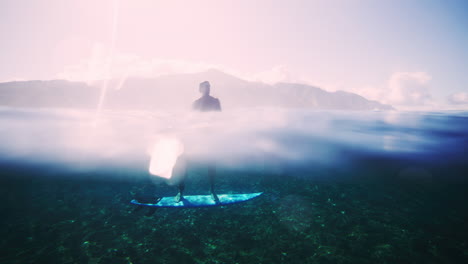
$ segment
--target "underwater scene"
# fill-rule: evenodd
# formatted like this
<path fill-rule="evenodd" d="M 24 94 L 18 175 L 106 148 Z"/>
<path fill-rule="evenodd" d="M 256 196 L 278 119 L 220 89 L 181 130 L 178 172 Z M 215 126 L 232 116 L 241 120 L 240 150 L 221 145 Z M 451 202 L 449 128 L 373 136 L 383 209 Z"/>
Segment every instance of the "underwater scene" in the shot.
<path fill-rule="evenodd" d="M 2 107 L 0 111 L 0 263 L 113 263 L 353 263 L 468 263 L 468 112 L 331 111 L 291 110 L 268 108 L 249 108 L 203 115 L 183 112 L 105 111 L 98 113 L 79 110 L 45 109 L 39 110 Z M 132 199 L 170 197 L 177 195 L 177 183 L 154 174 L 149 169 L 154 158 L 152 148 L 162 135 L 177 138 L 186 161 L 185 195 L 210 195 L 210 168 L 215 168 L 214 189 L 217 194 L 245 194 L 262 192 L 261 196 L 235 204 L 188 208 L 139 206 L 131 203 Z M 169 178 L 178 178 L 177 164 L 173 164 Z"/>

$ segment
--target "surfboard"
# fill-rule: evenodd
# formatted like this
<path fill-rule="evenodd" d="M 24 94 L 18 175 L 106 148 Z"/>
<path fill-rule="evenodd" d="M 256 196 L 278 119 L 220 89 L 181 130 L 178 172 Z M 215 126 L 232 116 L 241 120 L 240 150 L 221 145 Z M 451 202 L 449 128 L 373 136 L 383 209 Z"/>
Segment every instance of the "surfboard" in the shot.
<path fill-rule="evenodd" d="M 175 201 L 174 196 L 166 197 L 154 198 L 154 201 L 139 201 L 135 199 L 131 200 L 132 204 L 143 206 L 158 207 L 200 207 L 217 206 L 233 204 L 247 201 L 259 196 L 264 192 L 260 192 L 256 193 L 236 194 L 218 194 L 219 203 L 212 199 L 211 195 L 189 195 L 185 196 L 178 202 Z"/>

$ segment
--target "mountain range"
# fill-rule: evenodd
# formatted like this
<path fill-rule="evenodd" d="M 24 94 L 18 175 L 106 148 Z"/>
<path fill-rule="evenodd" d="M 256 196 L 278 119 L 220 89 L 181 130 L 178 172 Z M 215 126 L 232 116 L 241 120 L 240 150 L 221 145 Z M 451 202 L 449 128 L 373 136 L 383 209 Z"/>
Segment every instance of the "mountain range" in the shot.
<path fill-rule="evenodd" d="M 148 110 L 182 108 L 190 108 L 192 102 L 199 97 L 198 86 L 200 82 L 208 80 L 211 84 L 211 95 L 220 99 L 223 109 L 243 107 L 275 107 L 321 109 L 352 110 L 394 110 L 392 106 L 369 100 L 356 94 L 342 91 L 329 92 L 317 87 L 303 84 L 287 83 L 278 83 L 273 85 L 257 82 L 249 82 L 217 70 L 209 70 L 201 73 L 167 75 L 154 78 L 129 78 L 122 80 L 114 79 L 107 81 L 96 81 L 91 84 L 61 80 L 35 81 L 21 81 L 0 83 L 0 105 L 14 107 L 43 107 L 52 108 L 56 107 L 75 108 L 97 108 L 103 87 L 107 87 L 103 97 L 103 107 L 111 109 Z"/>

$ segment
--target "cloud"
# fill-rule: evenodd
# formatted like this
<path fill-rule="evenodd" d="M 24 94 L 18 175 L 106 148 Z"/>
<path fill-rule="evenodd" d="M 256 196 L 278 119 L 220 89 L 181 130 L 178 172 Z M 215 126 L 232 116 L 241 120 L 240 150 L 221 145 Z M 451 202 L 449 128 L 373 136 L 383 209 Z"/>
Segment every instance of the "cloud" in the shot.
<path fill-rule="evenodd" d="M 375 85 L 366 85 L 354 87 L 348 87 L 344 86 L 344 90 L 358 94 L 370 100 L 374 100 L 386 104 L 392 105 L 401 110 L 415 110 L 428 111 L 441 108 L 441 107 L 437 101 L 433 99 L 430 89 L 430 83 L 432 76 L 425 72 L 393 72 L 390 76 L 387 82 Z"/>
<path fill-rule="evenodd" d="M 63 71 L 57 74 L 57 78 L 66 80 L 91 82 L 97 80 L 112 78 L 124 78 L 129 76 L 140 77 L 155 77 L 163 75 L 183 73 L 193 73 L 203 71 L 214 68 L 222 70 L 225 68 L 223 66 L 202 62 L 197 62 L 172 59 L 150 58 L 145 58 L 134 54 L 117 52 L 110 53 L 108 48 L 103 44 L 98 42 L 93 45 L 92 51 L 89 57 L 82 58 L 79 62 L 64 67 Z"/>
<path fill-rule="evenodd" d="M 328 91 L 345 90 L 359 94 L 369 99 L 397 106 L 412 107 L 425 107 L 432 105 L 432 97 L 429 90 L 430 75 L 424 72 L 396 72 L 391 75 L 387 85 L 377 86 L 350 87 L 349 84 L 338 81 L 334 83 L 329 81 L 312 80 L 313 76 L 303 75 L 284 65 L 277 65 L 267 70 L 259 72 L 244 72 L 222 65 L 199 61 L 141 57 L 135 54 L 114 51 L 111 55 L 108 47 L 102 43 L 95 42 L 88 57 L 84 57 L 76 63 L 65 67 L 56 77 L 64 80 L 91 82 L 110 78 L 119 79 L 122 84 L 127 77 L 135 77 L 152 78 L 164 75 L 201 72 L 211 69 L 216 69 L 248 81 L 255 81 L 270 84 L 281 82 L 300 83 L 319 87 Z"/>
<path fill-rule="evenodd" d="M 432 103 L 431 102 L 432 98 L 429 88 L 429 82 L 432 78 L 430 75 L 424 72 L 395 72 L 390 78 L 388 82 L 388 88 L 382 96 L 383 101 L 387 103 L 398 105 L 413 106 L 420 106 Z"/>
<path fill-rule="evenodd" d="M 282 65 L 277 65 L 271 69 L 257 73 L 253 74 L 252 75 L 249 79 L 269 84 L 275 84 L 279 82 L 298 82 L 296 77 L 286 66 Z"/>
<path fill-rule="evenodd" d="M 152 78 L 164 75 L 202 72 L 211 69 L 216 69 L 247 81 L 260 82 L 270 84 L 275 84 L 279 82 L 301 83 L 320 87 L 324 89 L 334 91 L 343 84 L 326 84 L 296 73 L 283 65 L 277 65 L 268 70 L 257 72 L 243 72 L 224 65 L 198 61 L 141 57 L 135 54 L 115 52 L 110 56 L 109 49 L 103 44 L 98 42 L 94 44 L 89 56 L 81 59 L 79 62 L 64 67 L 62 72 L 57 74 L 55 78 L 73 81 L 81 81 L 91 83 L 94 81 L 112 78 L 123 80 L 129 77 L 135 77 Z"/>
<path fill-rule="evenodd" d="M 353 88 L 347 88 L 346 90 L 350 92 L 355 93 L 364 97 L 367 99 L 372 100 L 381 101 L 385 101 L 383 95 L 383 91 L 382 87 L 377 87 L 369 85 L 365 86 L 364 86 Z"/>
<path fill-rule="evenodd" d="M 332 92 L 339 90 L 344 90 L 347 86 L 342 81 L 338 80 L 333 81 L 327 80 L 328 81 L 320 80 L 316 79 L 312 76 L 298 73 L 297 71 L 293 70 L 288 67 L 284 65 L 276 65 L 270 69 L 256 73 L 244 74 L 237 72 L 233 71 L 233 73 L 237 73 L 236 77 L 237 76 L 244 79 L 249 81 L 260 82 L 272 85 L 282 82 L 288 83 L 292 83 L 303 84 L 318 87 L 327 91 Z"/>
<path fill-rule="evenodd" d="M 11 82 L 25 81 L 28 80 L 24 78 L 14 77 L 12 78 L 2 79 L 1 78 L 0 83 Z"/>
<path fill-rule="evenodd" d="M 449 96 L 448 98 L 448 102 L 451 104 L 455 105 L 459 105 L 468 104 L 468 93 L 464 92 L 457 92 L 459 93 L 454 93 Z"/>

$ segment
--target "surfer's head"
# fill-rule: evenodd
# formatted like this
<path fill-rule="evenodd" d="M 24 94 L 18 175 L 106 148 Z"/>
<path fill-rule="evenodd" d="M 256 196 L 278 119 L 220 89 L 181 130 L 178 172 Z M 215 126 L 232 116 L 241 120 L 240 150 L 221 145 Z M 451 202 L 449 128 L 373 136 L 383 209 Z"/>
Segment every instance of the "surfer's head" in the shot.
<path fill-rule="evenodd" d="M 199 89 L 200 93 L 202 93 L 204 95 L 209 95 L 210 93 L 210 83 L 207 81 L 205 81 L 199 84 Z"/>

